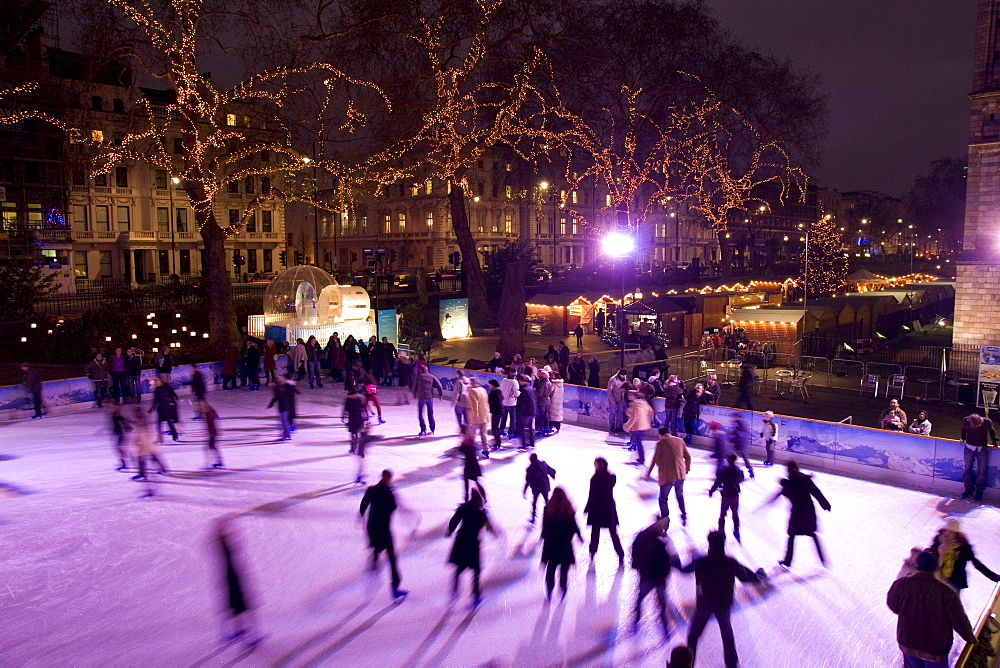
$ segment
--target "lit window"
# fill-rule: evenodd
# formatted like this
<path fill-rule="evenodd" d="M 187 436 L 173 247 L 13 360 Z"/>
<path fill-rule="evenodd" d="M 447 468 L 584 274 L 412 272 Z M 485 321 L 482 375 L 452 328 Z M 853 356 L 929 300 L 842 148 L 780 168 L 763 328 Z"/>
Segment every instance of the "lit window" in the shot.
<path fill-rule="evenodd" d="M 608 195 L 605 195 L 605 206 L 611 206 L 612 204 L 612 197 L 610 194 L 606 194 Z"/>
<path fill-rule="evenodd" d="M 425 181 L 424 188 L 425 194 L 430 195 L 433 193 L 433 186 L 432 181 L 429 179 Z"/>
<path fill-rule="evenodd" d="M 505 187 L 505 197 L 509 200 L 513 198 L 513 193 L 512 186 L 508 185 L 506 186 Z"/>
<path fill-rule="evenodd" d="M 232 127 L 236 126 L 236 114 L 226 114 L 226 125 Z"/>
<path fill-rule="evenodd" d="M 575 190 L 571 192 L 571 201 L 574 205 L 578 203 L 578 192 Z"/>
<path fill-rule="evenodd" d="M 428 211 L 426 214 L 427 229 L 432 231 L 434 223 L 434 216 L 433 212 Z M 427 184 L 430 184 L 429 180 Z"/>
<path fill-rule="evenodd" d="M 397 217 L 398 227 L 400 232 L 405 232 L 406 222 L 406 216 L 405 212 L 398 212 Z"/>
<path fill-rule="evenodd" d="M 91 137 L 93 142 L 104 142 L 104 134 L 102 130 L 92 130 Z"/>
<path fill-rule="evenodd" d="M 565 235 L 566 233 L 566 222 L 567 222 L 565 217 L 561 217 L 560 220 L 559 231 L 561 235 Z"/>
<path fill-rule="evenodd" d="M 513 214 L 508 212 L 509 213 L 505 213 L 505 234 L 513 234 Z"/>
<path fill-rule="evenodd" d="M 384 214 L 384 233 L 391 233 L 391 214 Z"/>
<path fill-rule="evenodd" d="M 420 186 L 419 184 L 415 184 L 410 187 L 411 192 L 411 196 L 418 196 L 420 193 Z"/>
<path fill-rule="evenodd" d="M 572 218 L 571 221 L 571 233 L 575 235 L 576 234 L 578 233 L 578 221 L 576 218 Z"/>

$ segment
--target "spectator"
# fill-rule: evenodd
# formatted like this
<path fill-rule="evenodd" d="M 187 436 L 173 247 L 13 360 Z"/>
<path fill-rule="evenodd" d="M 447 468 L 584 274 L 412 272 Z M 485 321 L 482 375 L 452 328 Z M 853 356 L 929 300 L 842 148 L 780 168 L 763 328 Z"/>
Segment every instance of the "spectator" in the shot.
<path fill-rule="evenodd" d="M 344 348 L 340 340 L 337 332 L 334 332 L 328 341 L 326 350 L 331 379 L 336 382 L 344 382 L 344 371 L 346 364 L 346 357 Z"/>
<path fill-rule="evenodd" d="M 672 435 L 677 436 L 677 424 L 680 412 L 681 402 L 684 392 L 683 386 L 679 381 L 677 375 L 670 375 L 667 382 L 663 387 L 662 395 L 664 399 L 665 415 L 664 420 L 664 424 L 669 430 Z"/>
<path fill-rule="evenodd" d="M 109 373 L 106 361 L 101 353 L 97 353 L 91 361 L 85 366 L 84 370 L 87 376 L 93 383 L 96 406 L 99 408 L 102 407 L 103 400 L 107 398 Z"/>
<path fill-rule="evenodd" d="M 171 377 L 173 365 L 173 361 L 170 354 L 170 348 L 166 346 L 160 348 L 158 355 L 154 356 L 153 364 L 161 382 L 170 385 L 172 379 Z"/>
<path fill-rule="evenodd" d="M 32 398 L 34 413 L 32 419 L 36 419 L 41 418 L 43 414 L 42 407 L 42 385 L 38 373 L 31 364 L 25 362 L 21 364 L 21 370 L 23 373 L 23 385 Z"/>
<path fill-rule="evenodd" d="M 938 565 L 938 555 L 932 550 L 925 550 L 915 557 L 917 573 L 897 579 L 891 586 L 887 595 L 887 605 L 897 616 L 896 639 L 906 667 L 946 668 L 953 639 L 954 631 L 969 643 L 976 644 L 977 640 L 957 594 L 952 588 L 935 577 L 934 572 Z"/>
<path fill-rule="evenodd" d="M 236 390 L 237 360 L 239 352 L 235 344 L 231 344 L 224 353 L 221 372 L 223 379 L 222 390 Z"/>
<path fill-rule="evenodd" d="M 126 352 L 126 369 L 127 379 L 131 401 L 135 403 L 140 403 L 141 399 L 141 375 L 143 362 L 142 351 L 137 348 L 129 348 Z"/>
<path fill-rule="evenodd" d="M 588 365 L 588 374 L 587 385 L 590 387 L 597 388 L 601 387 L 600 376 L 600 365 L 595 355 L 591 355 Z"/>
<path fill-rule="evenodd" d="M 397 351 L 394 345 L 389 341 L 387 337 L 383 336 L 381 342 L 382 370 L 381 368 L 382 378 L 382 384 L 386 386 L 392 386 L 393 374 L 397 356 Z"/>
<path fill-rule="evenodd" d="M 773 450 L 774 444 L 778 437 L 778 426 L 773 412 L 769 410 L 763 414 L 763 423 L 760 435 L 764 442 L 766 454 L 764 466 L 769 467 L 773 465 Z"/>
<path fill-rule="evenodd" d="M 964 464 L 963 481 L 966 488 L 961 498 L 966 499 L 973 495 L 975 488 L 975 501 L 981 501 L 986 483 L 989 461 L 989 453 L 986 443 L 991 442 L 994 447 L 998 444 L 992 421 L 974 412 L 964 419 L 961 428 L 961 441 L 964 445 Z M 973 469 L 978 469 L 974 479 Z"/>
<path fill-rule="evenodd" d="M 502 373 L 503 367 L 501 356 L 499 352 L 494 352 L 492 359 L 486 364 L 485 371 L 492 373 Z"/>
<path fill-rule="evenodd" d="M 557 350 L 558 356 L 559 370 L 563 372 L 568 368 L 570 360 L 570 349 L 563 341 L 559 341 Z"/>
<path fill-rule="evenodd" d="M 706 381 L 703 388 L 706 399 L 702 402 L 711 405 L 719 405 L 721 401 L 722 389 L 716 373 L 712 372 L 707 375 Z"/>
<path fill-rule="evenodd" d="M 687 436 L 687 442 L 690 442 L 690 437 L 696 433 L 697 424 L 700 419 L 700 408 L 702 404 L 706 403 L 705 399 L 704 386 L 700 383 L 696 383 L 694 387 L 685 395 L 685 401 L 682 412 L 682 417 L 684 424 L 684 429 Z"/>
<path fill-rule="evenodd" d="M 323 388 L 322 378 L 320 374 L 320 360 L 322 348 L 318 341 L 314 335 L 310 335 L 305 345 L 307 370 L 308 381 L 311 389 L 316 385 Z M 248 365 L 249 363 L 249 348 L 248 350 Z"/>
<path fill-rule="evenodd" d="M 273 340 L 269 338 L 265 342 L 262 352 L 263 366 L 265 377 L 264 385 L 267 385 L 276 382 L 275 378 L 277 347 Z"/>
<path fill-rule="evenodd" d="M 748 362 L 744 362 L 741 366 L 741 372 L 738 382 L 739 398 L 736 406 L 738 407 L 741 402 L 745 404 L 747 410 L 754 411 L 751 396 L 753 386 L 756 381 L 756 377 L 753 372 L 752 366 Z"/>
<path fill-rule="evenodd" d="M 108 367 L 111 378 L 111 394 L 114 405 L 118 406 L 122 403 L 127 401 L 129 394 L 129 389 L 127 381 L 126 363 L 125 358 L 120 347 L 115 349 L 114 355 L 110 358 Z"/>
<path fill-rule="evenodd" d="M 308 353 L 304 342 L 301 338 L 297 338 L 295 346 L 291 352 L 290 356 L 291 369 L 297 376 L 298 381 L 303 380 L 307 374 Z"/>
<path fill-rule="evenodd" d="M 584 360 L 582 354 L 577 353 L 571 361 L 567 369 L 568 383 L 575 385 L 585 385 L 587 368 Z"/>
<path fill-rule="evenodd" d="M 501 436 L 500 423 L 502 412 L 501 394 L 498 381 L 492 379 L 488 381 L 488 401 L 491 424 L 491 433 L 494 440 L 492 448 L 497 451 L 501 446 Z"/>
<path fill-rule="evenodd" d="M 931 435 L 932 424 L 929 420 L 927 411 L 923 410 L 918 412 L 917 417 L 913 420 L 909 426 L 909 432 L 927 436 Z"/>
<path fill-rule="evenodd" d="M 577 324 L 576 328 L 574 330 L 574 334 L 577 341 L 577 345 L 578 349 L 583 348 L 583 339 L 584 331 L 581 325 Z"/>
<path fill-rule="evenodd" d="M 564 400 L 564 382 L 559 373 L 553 372 L 550 376 L 550 381 L 552 389 L 549 413 L 549 433 L 559 433 L 564 416 L 563 402 Z"/>
<path fill-rule="evenodd" d="M 502 435 L 506 434 L 513 438 L 517 437 L 516 407 L 517 399 L 520 391 L 513 365 L 508 370 L 505 378 L 500 381 L 499 385 L 501 400 L 501 417 L 499 427 Z"/>
<path fill-rule="evenodd" d="M 609 432 L 614 433 L 622 430 L 625 413 L 627 406 L 627 399 L 626 392 L 628 389 L 627 385 L 626 368 L 621 368 L 609 381 L 607 388 L 607 394 L 609 405 Z"/>
<path fill-rule="evenodd" d="M 520 450 L 526 450 L 535 446 L 534 422 L 537 409 L 537 401 L 534 389 L 529 379 L 523 375 L 519 375 L 517 379 L 519 386 L 519 393 L 517 397 L 515 410 L 518 422 L 518 430 L 521 441 Z"/>
<path fill-rule="evenodd" d="M 550 410 L 553 392 L 553 387 L 549 379 L 549 373 L 544 370 L 539 370 L 539 376 L 534 385 L 536 399 L 537 403 L 536 422 L 535 426 L 538 436 L 545 436 L 550 433 L 549 420 Z"/>
<path fill-rule="evenodd" d="M 889 405 L 880 415 L 879 420 L 879 424 L 882 429 L 897 431 L 903 431 L 907 423 L 907 414 L 900 408 L 898 399 L 894 398 L 890 400 Z"/>

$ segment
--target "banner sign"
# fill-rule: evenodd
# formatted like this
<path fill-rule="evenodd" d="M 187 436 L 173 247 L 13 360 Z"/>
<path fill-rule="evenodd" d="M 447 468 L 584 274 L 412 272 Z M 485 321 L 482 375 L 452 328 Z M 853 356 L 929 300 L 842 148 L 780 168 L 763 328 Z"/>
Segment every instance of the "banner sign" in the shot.
<path fill-rule="evenodd" d="M 997 408 L 998 388 L 1000 388 L 1000 346 L 980 346 L 980 353 L 978 373 L 978 384 L 976 398 L 977 406 L 989 408 Z"/>
<path fill-rule="evenodd" d="M 377 316 L 379 342 L 384 336 L 394 347 L 398 347 L 398 321 L 396 309 L 379 310 Z"/>
<path fill-rule="evenodd" d="M 460 299 L 454 299 L 440 300 L 439 305 L 440 329 L 442 338 L 446 340 L 471 336 L 468 313 L 469 305 L 467 297 Z"/>

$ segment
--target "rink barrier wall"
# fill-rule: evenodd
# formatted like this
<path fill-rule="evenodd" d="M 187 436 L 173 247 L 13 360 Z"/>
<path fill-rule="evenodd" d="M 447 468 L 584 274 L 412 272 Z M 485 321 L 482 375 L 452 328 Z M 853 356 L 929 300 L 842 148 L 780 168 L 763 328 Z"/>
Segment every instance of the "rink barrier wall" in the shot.
<path fill-rule="evenodd" d="M 779 464 L 795 459 L 802 467 L 943 495 L 955 495 L 963 492 L 964 444 L 954 440 L 884 430 L 857 425 L 842 424 L 776 414 L 778 437 L 774 447 L 774 461 Z M 609 421 L 609 403 L 604 389 L 564 384 L 563 422 L 607 431 Z M 705 405 L 700 409 L 699 434 L 692 437 L 692 446 L 710 450 L 715 442 L 706 436 L 709 423 L 715 421 L 727 428 L 732 424 L 734 412 L 740 414 L 745 426 L 751 454 L 763 458 L 766 453 L 760 434 L 763 424 L 763 413 L 720 406 Z M 1000 502 L 1000 454 L 992 447 L 984 497 L 995 503 Z M 430 370 L 441 382 L 447 396 L 452 395 L 457 368 L 431 365 Z M 463 370 L 466 375 L 479 378 L 482 384 L 504 376 L 481 371 Z M 656 432 L 650 429 L 644 440 L 655 440 Z"/>

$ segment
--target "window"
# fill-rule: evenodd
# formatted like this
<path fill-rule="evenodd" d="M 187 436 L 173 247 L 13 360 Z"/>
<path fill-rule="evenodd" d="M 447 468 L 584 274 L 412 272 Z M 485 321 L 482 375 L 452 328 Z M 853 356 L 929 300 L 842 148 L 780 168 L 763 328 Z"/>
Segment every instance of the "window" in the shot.
<path fill-rule="evenodd" d="M 228 209 L 228 215 L 229 225 L 234 226 L 238 225 L 240 221 L 240 214 L 239 210 L 235 209 Z"/>
<path fill-rule="evenodd" d="M 108 250 L 100 250 L 99 275 L 100 278 L 113 278 L 112 255 L 112 251 Z"/>
<path fill-rule="evenodd" d="M 493 217 L 492 228 L 492 233 L 497 233 L 499 230 L 500 213 L 496 212 Z"/>
<path fill-rule="evenodd" d="M 87 173 L 85 167 L 78 165 L 72 167 L 71 173 L 72 185 L 75 186 L 83 186 L 87 185 Z"/>
<path fill-rule="evenodd" d="M 247 176 L 244 181 L 244 189 L 247 194 L 252 194 L 255 192 L 254 187 L 254 180 L 253 176 Z"/>
<path fill-rule="evenodd" d="M 262 249 L 262 270 L 265 272 L 269 272 L 273 271 L 272 254 L 272 249 Z"/>
<path fill-rule="evenodd" d="M 405 232 L 406 222 L 406 216 L 405 212 L 400 212 L 397 214 L 398 232 Z"/>
<path fill-rule="evenodd" d="M 104 134 L 102 130 L 95 130 L 97 129 L 91 131 L 91 138 L 93 142 L 104 142 Z"/>
<path fill-rule="evenodd" d="M 179 253 L 179 274 L 191 274 L 191 250 L 181 250 Z"/>
<path fill-rule="evenodd" d="M 168 250 L 160 250 L 158 253 L 158 262 L 159 274 L 164 275 L 168 275 L 171 273 L 170 268 L 170 254 Z"/>
<path fill-rule="evenodd" d="M 174 189 L 177 191 L 182 191 L 185 189 L 184 182 L 185 181 L 177 177 L 176 181 L 171 180 L 174 184 Z"/>
<path fill-rule="evenodd" d="M 24 168 L 24 180 L 28 183 L 41 183 L 41 163 L 29 161 L 23 162 Z"/>
<path fill-rule="evenodd" d="M 178 232 L 188 232 L 187 209 L 185 208 L 177 208 L 175 211 L 175 230 Z"/>
<path fill-rule="evenodd" d="M 119 98 L 113 98 L 113 112 L 121 114 L 125 113 L 124 101 Z"/>
<path fill-rule="evenodd" d="M 493 184 L 491 189 L 492 195 L 493 198 L 497 198 L 499 195 L 499 191 L 498 186 L 497 184 Z"/>
<path fill-rule="evenodd" d="M 103 100 L 101 96 L 95 96 L 97 95 L 91 97 L 91 110 L 102 111 L 103 109 Z"/>
<path fill-rule="evenodd" d="M 129 188 L 128 168 L 123 166 L 115 167 L 115 183 L 117 188 Z"/>
<path fill-rule="evenodd" d="M 160 235 L 166 235 L 170 233 L 169 218 L 169 208 L 165 207 L 156 207 L 156 215 L 157 229 Z"/>
<path fill-rule="evenodd" d="M 108 187 L 108 179 L 107 174 L 102 174 L 94 175 L 94 185 L 97 187 Z"/>
<path fill-rule="evenodd" d="M 260 194 L 268 194 L 271 189 L 271 182 L 270 177 L 262 176 L 261 179 L 261 185 Z"/>
<path fill-rule="evenodd" d="M 249 214 L 246 221 L 246 231 L 250 233 L 257 233 L 256 216 L 256 212 L 252 210 Z"/>
<path fill-rule="evenodd" d="M 434 216 L 433 212 L 429 211 L 426 214 L 426 221 L 428 231 L 433 230 L 434 222 Z"/>
<path fill-rule="evenodd" d="M 420 193 L 420 186 L 419 184 L 415 184 L 411 186 L 411 196 L 418 196 Z"/>
<path fill-rule="evenodd" d="M 612 197 L 610 194 L 606 194 L 608 195 L 605 195 L 605 206 L 611 206 L 612 204 Z"/>
<path fill-rule="evenodd" d="M 261 210 L 261 231 L 264 233 L 273 233 L 272 220 L 272 211 L 268 210 Z"/>
<path fill-rule="evenodd" d="M 86 251 L 74 251 L 73 255 L 74 271 L 75 277 L 84 279 L 88 278 L 88 259 Z"/>
<path fill-rule="evenodd" d="M 154 187 L 157 189 L 167 189 L 167 170 L 157 169 L 154 173 Z"/>
<path fill-rule="evenodd" d="M 565 235 L 567 230 L 567 221 L 565 217 L 561 217 L 560 219 L 559 232 L 561 235 Z"/>
<path fill-rule="evenodd" d="M 182 138 L 177 137 L 173 139 L 173 152 L 176 154 L 184 154 L 184 149 L 183 142 Z"/>
<path fill-rule="evenodd" d="M 578 203 L 578 192 L 575 190 L 571 192 L 571 203 L 576 204 Z"/>
<path fill-rule="evenodd" d="M 425 195 L 429 195 L 433 194 L 433 185 L 432 180 L 429 179 L 425 181 L 424 187 Z"/>
<path fill-rule="evenodd" d="M 255 273 L 258 271 L 257 260 L 257 253 L 256 249 L 247 249 L 245 253 L 246 260 L 247 264 L 247 273 Z"/>
<path fill-rule="evenodd" d="M 236 126 L 236 114 L 226 114 L 225 121 L 227 126 L 234 127 Z"/>
<path fill-rule="evenodd" d="M 110 224 L 110 220 L 109 207 L 105 205 L 95 206 L 95 224 L 97 232 L 107 232 L 111 231 Z"/>
<path fill-rule="evenodd" d="M 227 185 L 227 192 L 231 194 L 239 194 L 239 185 L 238 181 L 230 181 Z"/>
<path fill-rule="evenodd" d="M 571 221 L 571 234 L 576 235 L 578 232 L 578 219 L 576 218 L 572 218 Z"/>
<path fill-rule="evenodd" d="M 40 203 L 28 203 L 27 220 L 30 227 L 41 227 L 43 220 L 42 207 Z"/>
<path fill-rule="evenodd" d="M 504 219 L 504 228 L 506 234 L 513 234 L 513 214 L 510 212 L 506 212 Z"/>
<path fill-rule="evenodd" d="M 16 204 L 13 202 L 2 202 L 1 205 L 0 211 L 2 211 L 2 219 L 3 225 L 0 229 L 7 230 L 18 228 L 18 214 L 16 210 Z"/>
<path fill-rule="evenodd" d="M 513 197 L 513 193 L 512 186 L 508 185 L 506 186 L 505 187 L 505 195 L 506 199 L 511 200 Z"/>
<path fill-rule="evenodd" d="M 477 221 L 478 232 L 482 233 L 485 231 L 487 214 L 485 211 L 478 212 Z"/>
<path fill-rule="evenodd" d="M 130 206 L 116 206 L 116 215 L 117 227 L 119 232 L 126 232 L 130 230 Z"/>
<path fill-rule="evenodd" d="M 73 205 L 72 214 L 73 217 L 72 222 L 74 229 L 81 230 L 89 230 L 88 224 L 87 207 L 86 205 Z"/>

